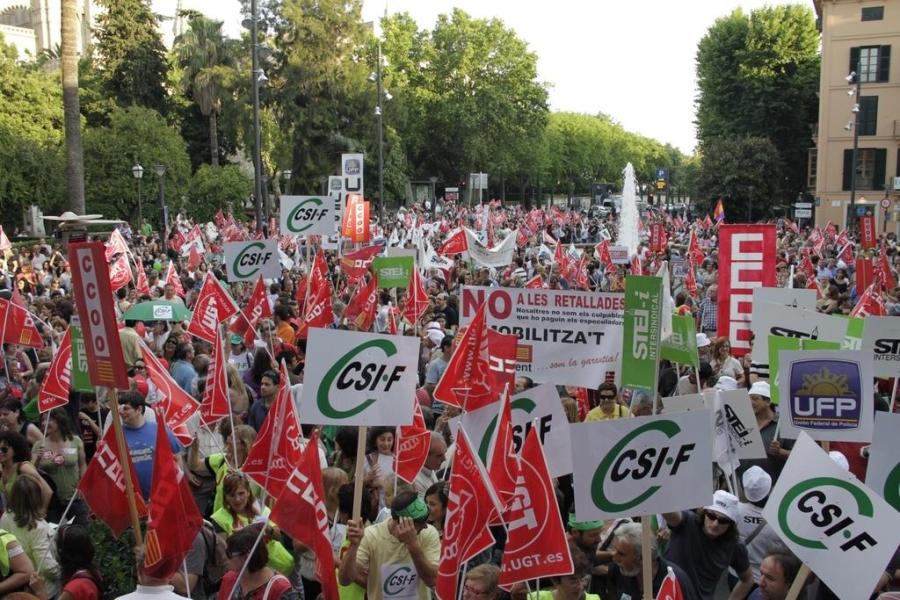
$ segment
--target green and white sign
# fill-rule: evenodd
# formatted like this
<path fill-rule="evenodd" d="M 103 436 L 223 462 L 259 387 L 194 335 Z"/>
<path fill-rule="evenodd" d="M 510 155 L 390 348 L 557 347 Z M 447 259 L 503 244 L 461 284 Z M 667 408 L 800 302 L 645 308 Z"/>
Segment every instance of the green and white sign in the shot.
<path fill-rule="evenodd" d="M 408 400 L 414 397 L 418 376 L 418 361 L 420 341 L 417 337 L 394 336 L 328 329 L 312 328 L 309 333 L 304 388 L 300 403 L 300 413 L 304 422 L 327 425 L 410 425 L 413 421 L 413 404 Z"/>
<path fill-rule="evenodd" d="M 292 196 L 282 195 L 280 199 L 280 234 L 285 235 L 328 235 L 334 232 L 334 199 L 329 196 Z"/>
<path fill-rule="evenodd" d="M 78 319 L 77 315 L 74 315 L 70 326 L 71 336 L 71 370 L 72 386 L 76 391 L 87 392 L 94 392 L 95 388 L 90 379 L 89 370 L 83 334 Z"/>
<path fill-rule="evenodd" d="M 876 412 L 875 417 L 873 440 L 870 450 L 868 465 L 866 475 L 866 484 L 883 498 L 898 511 L 900 511 L 900 414 L 892 414 L 884 412 Z"/>
<path fill-rule="evenodd" d="M 624 517 L 690 509 L 708 504 L 713 494 L 711 473 L 712 447 L 710 430 L 711 412 L 705 409 L 663 416 L 653 416 L 574 424 L 570 425 L 576 514 L 579 521 Z"/>
<path fill-rule="evenodd" d="M 847 330 L 845 337 L 842 343 L 841 349 L 854 350 L 859 350 L 862 348 L 866 319 L 859 317 L 848 317 Z M 873 319 L 883 318 L 881 317 L 869 317 Z"/>
<path fill-rule="evenodd" d="M 900 543 L 900 514 L 876 493 L 838 465 L 804 432 L 799 438 L 767 502 L 762 515 L 794 554 L 804 563 L 842 600 L 864 600 L 869 598 L 877 582 Z"/>
<path fill-rule="evenodd" d="M 225 242 L 224 247 L 224 253 L 227 278 L 229 282 L 242 281 L 256 281 L 260 275 L 265 279 L 274 279 L 280 277 L 282 272 L 278 248 L 278 241 L 273 239 L 233 242 Z"/>
<path fill-rule="evenodd" d="M 377 278 L 379 288 L 407 288 L 409 283 L 412 271 L 415 267 L 415 259 L 411 256 L 399 256 L 395 257 L 376 257 L 373 261 L 372 266 Z"/>
<path fill-rule="evenodd" d="M 773 405 L 779 405 L 780 397 L 778 382 L 779 366 L 779 356 L 781 351 L 814 350 L 840 350 L 841 344 L 837 342 L 770 335 L 768 341 L 769 363 L 770 399 Z"/>
<path fill-rule="evenodd" d="M 661 327 L 662 289 L 662 279 L 658 277 L 636 276 L 627 276 L 626 281 L 624 321 L 622 383 L 623 388 L 648 390 L 655 395 L 657 386 Z"/>
<path fill-rule="evenodd" d="M 661 342 L 660 350 L 662 358 L 679 364 L 690 365 L 694 368 L 699 369 L 699 360 L 696 339 L 695 320 L 689 315 L 682 316 L 672 315 L 672 322 L 673 334 Z"/>

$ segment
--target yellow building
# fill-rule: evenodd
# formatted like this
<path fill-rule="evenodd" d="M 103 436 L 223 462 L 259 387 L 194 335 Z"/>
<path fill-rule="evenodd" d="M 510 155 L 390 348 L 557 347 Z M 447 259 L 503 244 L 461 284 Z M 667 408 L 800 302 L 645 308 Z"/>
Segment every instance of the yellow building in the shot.
<path fill-rule="evenodd" d="M 850 223 L 850 198 L 854 184 L 851 166 L 855 138 L 857 142 L 855 189 L 855 213 L 875 214 L 879 234 L 886 223 L 888 231 L 900 232 L 900 0 L 813 0 L 819 21 L 822 38 L 822 56 L 819 95 L 819 121 L 809 162 L 809 189 L 815 191 L 815 223 L 822 226 L 830 220 L 842 228 Z M 885 197 L 889 203 L 887 210 L 881 207 Z M 856 72 L 858 80 L 846 78 Z"/>

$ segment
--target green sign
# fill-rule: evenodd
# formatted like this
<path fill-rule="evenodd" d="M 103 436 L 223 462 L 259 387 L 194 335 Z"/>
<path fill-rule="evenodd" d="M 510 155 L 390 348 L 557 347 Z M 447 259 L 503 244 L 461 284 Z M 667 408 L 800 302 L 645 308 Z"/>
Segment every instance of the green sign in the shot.
<path fill-rule="evenodd" d="M 692 316 L 688 315 L 683 316 L 673 315 L 672 320 L 673 333 L 669 338 L 661 342 L 660 351 L 662 358 L 680 364 L 690 365 L 699 370 L 699 360 L 696 342 L 695 322 Z"/>
<path fill-rule="evenodd" d="M 858 317 L 849 317 L 847 330 L 841 348 L 851 350 L 860 350 L 862 347 L 865 319 Z"/>
<path fill-rule="evenodd" d="M 662 277 L 630 276 L 626 278 L 624 324 L 622 383 L 623 388 L 648 390 L 653 396 L 657 387 L 661 324 L 662 292 Z"/>
<path fill-rule="evenodd" d="M 779 352 L 785 350 L 840 350 L 841 343 L 822 340 L 817 340 L 769 335 L 768 339 L 769 363 L 770 401 L 776 406 L 779 402 L 778 378 L 779 366 Z"/>
<path fill-rule="evenodd" d="M 71 334 L 71 376 L 72 386 L 74 390 L 84 392 L 93 392 L 96 390 L 90 380 L 84 340 L 81 327 L 73 322 L 70 326 Z"/>
<path fill-rule="evenodd" d="M 373 262 L 372 266 L 376 274 L 379 288 L 407 288 L 409 283 L 412 271 L 415 266 L 415 259 L 411 256 L 400 256 L 396 257 L 376 257 Z"/>

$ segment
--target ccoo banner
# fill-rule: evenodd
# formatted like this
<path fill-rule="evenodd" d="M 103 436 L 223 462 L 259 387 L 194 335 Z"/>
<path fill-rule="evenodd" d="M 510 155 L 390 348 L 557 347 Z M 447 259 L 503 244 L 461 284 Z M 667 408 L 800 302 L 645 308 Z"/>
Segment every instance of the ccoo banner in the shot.
<path fill-rule="evenodd" d="M 312 328 L 309 333 L 306 372 L 300 410 L 304 422 L 329 425 L 410 425 L 413 421 L 413 404 L 407 400 L 414 397 L 418 377 L 417 370 L 420 343 L 418 338 L 316 328 Z"/>
<path fill-rule="evenodd" d="M 900 515 L 878 495 L 837 464 L 807 435 L 801 435 L 765 506 L 763 516 L 794 554 L 804 563 L 842 600 L 867 600 L 900 542 Z"/>
<path fill-rule="evenodd" d="M 576 514 L 579 521 L 624 517 L 682 510 L 706 505 L 713 494 L 711 477 L 712 449 L 710 431 L 711 415 L 707 409 L 664 416 L 642 417 L 570 425 Z"/>
<path fill-rule="evenodd" d="M 868 465 L 866 475 L 866 484 L 873 490 L 881 495 L 890 505 L 900 512 L 900 414 L 892 414 L 878 411 L 875 415 L 873 442 L 870 449 Z"/>
<path fill-rule="evenodd" d="M 900 319 L 894 316 L 870 316 L 865 318 L 861 350 L 872 357 L 873 373 L 874 377 L 897 377 L 900 372 Z"/>
<path fill-rule="evenodd" d="M 278 252 L 278 241 L 274 239 L 234 242 L 228 242 L 224 244 L 224 258 L 226 266 L 226 274 L 229 282 L 242 281 L 256 281 L 261 274 L 264 279 L 272 279 L 280 277 L 282 272 Z"/>
<path fill-rule="evenodd" d="M 329 196 L 296 196 L 282 195 L 280 206 L 280 234 L 285 235 L 329 235 L 333 233 L 334 227 L 334 199 Z"/>

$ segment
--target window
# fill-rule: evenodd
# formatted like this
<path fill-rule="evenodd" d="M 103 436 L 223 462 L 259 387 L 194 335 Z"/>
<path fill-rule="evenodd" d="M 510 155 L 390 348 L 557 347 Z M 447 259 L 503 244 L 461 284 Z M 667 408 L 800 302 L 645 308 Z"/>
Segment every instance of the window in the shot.
<path fill-rule="evenodd" d="M 860 111 L 858 116 L 859 120 L 859 129 L 858 133 L 860 136 L 867 135 L 876 135 L 877 116 L 878 106 L 878 96 L 862 96 L 859 103 L 860 107 Z"/>
<path fill-rule="evenodd" d="M 887 82 L 889 78 L 890 56 L 891 45 L 882 46 L 851 47 L 850 56 L 850 63 L 848 72 L 858 72 L 861 83 Z"/>
<path fill-rule="evenodd" d="M 862 7 L 862 21 L 876 21 L 883 20 L 884 16 L 884 6 L 877 6 L 875 7 Z"/>
<path fill-rule="evenodd" d="M 859 148 L 857 152 L 856 179 L 855 184 L 856 190 L 883 190 L 885 183 L 885 171 L 887 150 L 883 148 Z M 843 190 L 850 190 L 853 184 L 851 168 L 853 149 L 844 149 Z"/>
<path fill-rule="evenodd" d="M 808 149 L 807 182 L 807 189 L 812 190 L 816 190 L 817 170 L 817 148 L 813 147 Z"/>

